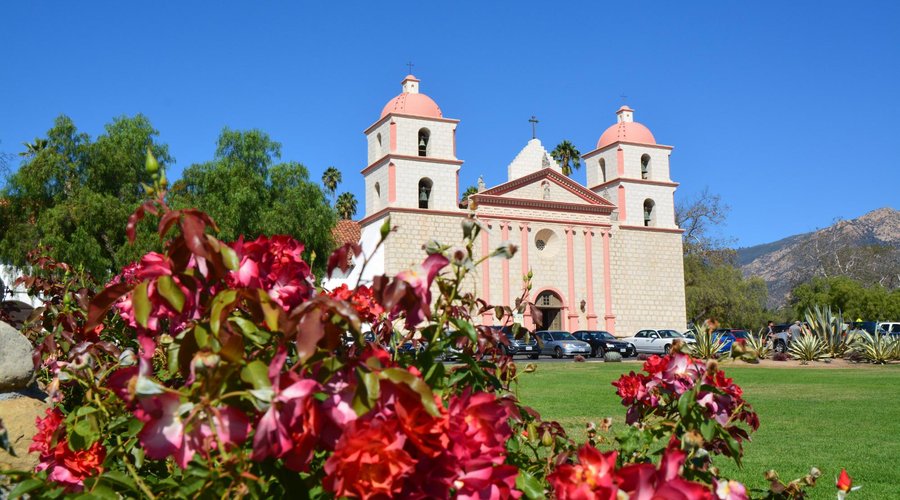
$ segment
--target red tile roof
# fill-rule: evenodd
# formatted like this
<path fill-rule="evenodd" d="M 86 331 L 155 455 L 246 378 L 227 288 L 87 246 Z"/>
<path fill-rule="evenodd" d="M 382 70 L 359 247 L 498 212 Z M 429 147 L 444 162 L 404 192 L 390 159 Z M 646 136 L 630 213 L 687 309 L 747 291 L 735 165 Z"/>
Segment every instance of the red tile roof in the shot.
<path fill-rule="evenodd" d="M 340 246 L 346 243 L 358 243 L 361 238 L 361 229 L 358 222 L 350 220 L 339 220 L 336 225 L 332 230 L 332 235 L 335 242 L 336 246 Z"/>

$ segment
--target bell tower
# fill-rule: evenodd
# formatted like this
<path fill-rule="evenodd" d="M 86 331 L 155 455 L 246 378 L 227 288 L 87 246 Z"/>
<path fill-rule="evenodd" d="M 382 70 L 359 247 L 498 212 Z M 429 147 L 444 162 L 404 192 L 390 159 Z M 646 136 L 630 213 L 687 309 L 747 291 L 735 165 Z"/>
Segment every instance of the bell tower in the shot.
<path fill-rule="evenodd" d="M 674 192 L 678 184 L 671 181 L 669 170 L 669 158 L 673 147 L 657 144 L 650 130 L 642 124 L 634 121 L 634 110 L 627 106 L 622 106 L 617 112 L 617 122 L 605 130 L 598 141 L 596 149 L 583 155 L 587 173 L 587 184 L 590 189 L 618 206 L 618 221 L 623 226 L 671 229 L 676 229 L 674 214 Z"/>
<path fill-rule="evenodd" d="M 365 178 L 366 194 L 366 217 L 392 207 L 425 210 L 458 211 L 458 173 L 463 162 L 456 157 L 455 137 L 458 120 L 444 118 L 441 110 L 431 97 L 419 92 L 420 79 L 408 74 L 401 82 L 402 92 L 385 105 L 378 120 L 365 131 L 368 147 L 368 157 L 367 166 L 362 172 Z"/>

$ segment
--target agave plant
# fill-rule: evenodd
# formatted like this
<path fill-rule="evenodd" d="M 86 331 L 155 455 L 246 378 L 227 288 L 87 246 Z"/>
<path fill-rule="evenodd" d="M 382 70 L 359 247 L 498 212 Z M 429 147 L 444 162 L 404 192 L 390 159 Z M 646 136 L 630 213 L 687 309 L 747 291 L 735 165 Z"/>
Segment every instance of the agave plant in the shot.
<path fill-rule="evenodd" d="M 900 340 L 890 335 L 882 335 L 877 332 L 873 335 L 863 330 L 861 330 L 853 335 L 851 347 L 853 351 L 857 353 L 869 362 L 877 364 L 884 364 L 890 361 L 900 358 Z"/>
<path fill-rule="evenodd" d="M 698 325 L 695 337 L 695 342 L 686 345 L 689 354 L 696 358 L 708 359 L 715 358 L 721 354 L 728 355 L 728 352 L 720 353 L 725 344 L 721 337 L 717 338 L 713 333 L 713 330 L 703 325 Z"/>
<path fill-rule="evenodd" d="M 827 348 L 824 341 L 814 334 L 806 333 L 797 338 L 793 339 L 790 346 L 789 351 L 792 357 L 798 359 L 804 364 L 810 361 L 816 361 L 828 355 Z"/>
<path fill-rule="evenodd" d="M 827 354 L 834 358 L 840 358 L 846 353 L 850 346 L 850 343 L 844 331 L 844 323 L 842 314 L 839 310 L 836 315 L 832 311 L 830 306 L 820 307 L 816 305 L 812 308 L 807 310 L 805 318 L 811 330 L 823 341 Z"/>
<path fill-rule="evenodd" d="M 750 335 L 745 341 L 744 346 L 747 353 L 754 356 L 759 359 L 764 359 L 768 357 L 771 351 L 771 349 L 768 341 L 761 331 L 758 335 Z"/>

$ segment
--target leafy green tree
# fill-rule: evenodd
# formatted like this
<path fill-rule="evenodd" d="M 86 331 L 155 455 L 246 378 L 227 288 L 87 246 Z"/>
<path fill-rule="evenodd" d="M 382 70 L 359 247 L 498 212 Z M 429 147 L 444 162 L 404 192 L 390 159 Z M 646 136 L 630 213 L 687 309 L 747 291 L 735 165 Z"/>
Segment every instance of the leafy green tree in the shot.
<path fill-rule="evenodd" d="M 765 281 L 758 277 L 744 278 L 739 269 L 723 260 L 709 260 L 697 254 L 684 256 L 685 289 L 688 320 L 696 324 L 708 318 L 716 318 L 723 326 L 755 328 L 764 323 L 768 315 L 765 309 L 767 294 Z"/>
<path fill-rule="evenodd" d="M 580 160 L 581 154 L 573 144 L 569 140 L 564 140 L 557 145 L 555 149 L 551 152 L 551 156 L 558 162 L 564 175 L 569 176 L 575 171 L 579 169 L 581 165 Z"/>
<path fill-rule="evenodd" d="M 834 276 L 830 277 L 818 277 L 797 286 L 791 292 L 790 304 L 798 318 L 807 310 L 815 306 L 830 306 L 833 312 L 841 311 L 847 320 L 891 320 L 900 317 L 900 288 L 890 291 L 879 285 L 864 286 L 861 282 L 845 276 Z"/>
<path fill-rule="evenodd" d="M 335 203 L 335 198 L 337 186 L 342 182 L 342 175 L 340 171 L 333 166 L 329 166 L 323 173 L 322 178 L 322 183 L 326 190 L 332 197 L 332 202 Z"/>
<path fill-rule="evenodd" d="M 163 167 L 173 162 L 166 145 L 157 142 L 158 132 L 143 114 L 132 117 L 118 117 L 105 126 L 105 132 L 94 141 L 86 134 L 79 132 L 72 120 L 65 116 L 59 116 L 44 138 L 37 138 L 28 146 L 18 171 L 9 176 L 0 196 L 7 201 L 0 208 L 0 261 L 23 267 L 28 252 L 42 245 L 51 247 L 51 256 L 83 268 L 100 279 L 108 277 L 113 270 L 130 263 L 121 259 L 143 253 L 159 244 L 151 239 L 142 239 L 143 248 L 124 250 L 128 245 L 123 230 L 131 213 L 142 198 L 140 183 L 151 182 L 143 164 L 148 146 Z"/>
<path fill-rule="evenodd" d="M 314 254 L 321 257 L 327 256 L 332 249 L 331 230 L 336 220 L 336 213 L 329 205 L 321 187 L 310 181 L 308 169 L 296 162 L 276 163 L 281 157 L 281 144 L 271 139 L 267 133 L 256 129 L 242 131 L 225 128 L 218 139 L 215 156 L 212 161 L 192 165 L 184 171 L 182 179 L 175 183 L 170 193 L 170 202 L 177 207 L 196 207 L 210 214 L 221 229 L 218 237 L 225 241 L 232 241 L 238 238 L 253 239 L 261 235 L 287 234 L 305 243 L 307 258 Z M 314 262 L 318 271 L 325 261 L 323 257 Z"/>
<path fill-rule="evenodd" d="M 354 195 L 348 192 L 344 192 L 337 198 L 336 207 L 337 211 L 341 219 L 346 220 L 352 219 L 357 209 L 357 201 Z"/>

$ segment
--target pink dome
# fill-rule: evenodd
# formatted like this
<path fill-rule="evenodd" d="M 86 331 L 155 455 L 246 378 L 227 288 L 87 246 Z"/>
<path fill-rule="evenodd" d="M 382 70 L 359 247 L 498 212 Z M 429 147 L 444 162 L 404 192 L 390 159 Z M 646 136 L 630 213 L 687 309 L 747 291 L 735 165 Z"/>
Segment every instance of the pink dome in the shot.
<path fill-rule="evenodd" d="M 597 143 L 597 149 L 603 148 L 618 141 L 634 143 L 656 145 L 655 137 L 647 127 L 639 123 L 631 121 L 622 121 L 611 126 L 602 134 Z"/>
<path fill-rule="evenodd" d="M 431 98 L 424 94 L 418 93 L 410 93 L 404 92 L 389 101 L 385 106 L 381 114 L 382 119 L 390 113 L 394 113 L 410 115 L 433 118 L 442 118 L 442 113 L 439 107 Z"/>

